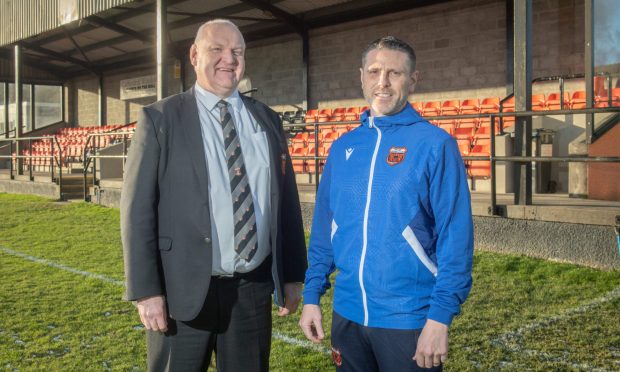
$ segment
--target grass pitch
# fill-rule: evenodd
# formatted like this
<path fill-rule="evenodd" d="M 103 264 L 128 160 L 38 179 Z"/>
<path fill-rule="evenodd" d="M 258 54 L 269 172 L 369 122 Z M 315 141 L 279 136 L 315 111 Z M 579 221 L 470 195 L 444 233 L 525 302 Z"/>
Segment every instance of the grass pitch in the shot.
<path fill-rule="evenodd" d="M 144 334 L 134 307 L 129 303 L 121 301 L 123 274 L 118 210 L 82 203 L 59 203 L 36 197 L 0 194 L 0 346 L 0 370 L 36 371 L 145 370 L 145 349 Z M 474 266 L 474 287 L 461 315 L 455 319 L 450 331 L 450 354 L 445 371 L 510 370 L 601 370 L 620 371 L 620 272 L 604 272 L 582 267 L 516 256 L 476 252 Z M 324 371 L 333 369 L 327 350 L 329 342 L 317 347 L 305 342 L 297 325 L 299 314 L 279 319 L 274 313 L 274 334 L 271 357 L 272 371 Z M 323 299 L 326 331 L 329 335 L 331 291 Z"/>

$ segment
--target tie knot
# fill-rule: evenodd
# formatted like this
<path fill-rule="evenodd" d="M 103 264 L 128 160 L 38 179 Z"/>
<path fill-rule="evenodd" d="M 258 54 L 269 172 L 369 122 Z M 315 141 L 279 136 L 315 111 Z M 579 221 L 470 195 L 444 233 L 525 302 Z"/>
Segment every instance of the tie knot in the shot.
<path fill-rule="evenodd" d="M 220 110 L 226 108 L 227 108 L 228 104 L 225 100 L 220 100 L 216 105 Z"/>

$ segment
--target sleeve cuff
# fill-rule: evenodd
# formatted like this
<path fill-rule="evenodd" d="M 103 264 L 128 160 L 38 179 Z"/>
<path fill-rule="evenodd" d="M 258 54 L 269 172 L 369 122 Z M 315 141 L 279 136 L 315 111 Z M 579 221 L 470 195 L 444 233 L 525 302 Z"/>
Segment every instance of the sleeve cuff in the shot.
<path fill-rule="evenodd" d="M 437 306 L 431 306 L 431 307 L 428 313 L 427 318 L 439 322 L 448 326 L 450 326 L 455 314 L 448 311 Z"/>
<path fill-rule="evenodd" d="M 308 304 L 319 305 L 320 299 L 320 294 L 315 292 L 304 292 L 303 297 L 303 302 L 304 304 Z"/>

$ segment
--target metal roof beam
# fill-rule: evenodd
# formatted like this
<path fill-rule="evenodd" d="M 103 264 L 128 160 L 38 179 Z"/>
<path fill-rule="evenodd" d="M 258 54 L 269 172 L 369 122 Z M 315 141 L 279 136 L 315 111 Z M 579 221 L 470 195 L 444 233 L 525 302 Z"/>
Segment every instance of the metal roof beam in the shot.
<path fill-rule="evenodd" d="M 87 21 L 92 24 L 98 26 L 103 27 L 121 34 L 123 34 L 147 43 L 153 43 L 153 38 L 149 36 L 129 28 L 121 25 L 117 23 L 114 23 L 97 16 L 91 16 L 86 18 Z"/>
<path fill-rule="evenodd" d="M 244 3 L 249 4 L 253 6 L 258 9 L 262 10 L 271 14 L 277 18 L 281 20 L 295 30 L 298 34 L 303 35 L 307 32 L 307 27 L 303 20 L 294 15 L 287 12 L 273 5 L 262 0 L 240 0 Z"/>
<path fill-rule="evenodd" d="M 93 64 L 53 51 L 45 48 L 22 41 L 23 42 L 18 43 L 25 48 L 52 57 L 56 59 L 74 64 L 82 67 L 96 74 L 99 73 L 97 68 L 93 66 Z"/>
<path fill-rule="evenodd" d="M 72 36 L 63 25 L 62 29 L 66 36 L 72 43 L 76 49 L 77 50 L 79 51 L 83 58 L 86 62 L 90 63 L 90 61 L 89 59 L 85 53 Z"/>

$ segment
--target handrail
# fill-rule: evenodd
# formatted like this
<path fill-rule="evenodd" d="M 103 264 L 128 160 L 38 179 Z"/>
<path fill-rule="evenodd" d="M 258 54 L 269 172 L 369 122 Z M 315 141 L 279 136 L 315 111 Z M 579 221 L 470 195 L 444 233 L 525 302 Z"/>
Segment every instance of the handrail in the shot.
<path fill-rule="evenodd" d="M 15 178 L 13 166 L 13 159 L 28 159 L 30 160 L 28 165 L 30 181 L 34 181 L 33 170 L 33 163 L 32 159 L 50 158 L 50 177 L 52 182 L 56 181 L 54 174 L 54 162 L 58 167 L 59 200 L 63 200 L 62 189 L 63 182 L 62 177 L 62 148 L 60 145 L 56 136 L 34 136 L 32 137 L 8 138 L 0 138 L 0 142 L 10 142 L 9 147 L 10 155 L 0 155 L 0 159 L 5 158 L 11 159 L 10 164 L 10 171 L 9 171 L 11 179 Z M 50 145 L 50 155 L 46 156 L 42 155 L 32 155 L 32 141 L 45 140 L 51 140 Z M 22 141 L 28 141 L 28 149 L 30 153 L 27 155 L 13 155 L 13 143 Z M 55 147 L 58 152 L 58 157 L 55 156 Z M 21 166 L 20 162 L 17 162 L 17 167 Z M 17 173 L 19 174 L 19 169 L 16 169 Z"/>
<path fill-rule="evenodd" d="M 84 156 L 83 163 L 83 196 L 85 201 L 89 201 L 88 194 L 88 170 L 92 161 L 93 166 L 93 185 L 97 185 L 96 168 L 96 161 L 93 162 L 93 159 L 97 159 L 104 158 L 100 155 L 96 155 L 97 150 L 101 149 L 99 142 L 91 147 L 92 153 L 88 151 L 91 140 L 94 142 L 94 138 L 116 135 L 114 136 L 123 135 L 123 155 L 119 156 L 126 160 L 127 148 L 127 143 L 128 137 L 134 133 L 132 130 L 131 132 L 119 131 L 119 130 L 134 123 L 130 123 L 113 131 L 100 133 L 89 133 L 83 151 Z M 125 163 L 123 160 L 123 168 Z M 113 156 L 111 154 L 107 157 Z"/>

